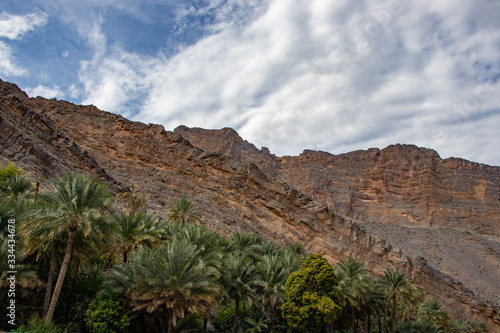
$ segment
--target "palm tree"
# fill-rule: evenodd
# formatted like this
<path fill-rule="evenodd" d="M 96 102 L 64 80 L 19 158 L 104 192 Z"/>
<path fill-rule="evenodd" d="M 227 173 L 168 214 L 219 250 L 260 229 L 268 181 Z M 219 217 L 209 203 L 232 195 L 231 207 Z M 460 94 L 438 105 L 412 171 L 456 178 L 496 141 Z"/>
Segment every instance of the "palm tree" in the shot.
<path fill-rule="evenodd" d="M 166 230 L 164 223 L 153 215 L 143 212 L 137 213 L 131 212 L 128 214 L 121 214 L 114 217 L 115 221 L 116 235 L 115 246 L 118 251 L 123 254 L 123 262 L 128 263 L 128 254 L 140 246 L 144 246 L 148 248 L 152 248 L 159 245 L 160 240 Z"/>
<path fill-rule="evenodd" d="M 34 192 L 34 188 L 28 178 L 23 175 L 19 174 L 15 174 L 5 179 L 0 186 L 0 189 L 4 192 L 7 197 L 9 197 L 12 202 L 17 202 L 18 200 L 26 198 Z"/>
<path fill-rule="evenodd" d="M 338 291 L 345 304 L 351 308 L 351 316 L 353 332 L 356 332 L 355 310 L 361 308 L 364 294 L 369 294 L 369 272 L 364 268 L 365 263 L 360 260 L 350 257 L 346 260 L 341 260 L 339 264 L 334 268 L 338 279 L 339 280 Z"/>
<path fill-rule="evenodd" d="M 392 322 L 392 332 L 395 333 L 396 331 L 396 317 L 398 304 L 404 304 L 411 295 L 411 284 L 408 279 L 403 272 L 393 269 L 388 269 L 381 278 L 380 283 L 385 287 L 386 293 L 390 301 L 391 312 Z"/>
<path fill-rule="evenodd" d="M 196 245 L 186 241 L 175 239 L 166 243 L 162 248 L 149 251 L 141 248 L 131 254 L 129 264 L 121 264 L 110 270 L 109 279 L 107 283 L 119 290 L 125 291 L 125 296 L 129 298 L 134 311 L 145 310 L 149 313 L 168 316 L 168 333 L 172 333 L 179 319 L 183 318 L 187 313 L 199 311 L 205 313 L 216 307 L 220 287 L 217 282 L 220 273 L 216 268 L 205 263 L 213 261 L 209 256 L 201 255 L 200 250 Z"/>
<path fill-rule="evenodd" d="M 250 258 L 255 264 L 260 258 L 262 253 L 264 240 L 259 234 L 244 233 L 238 232 L 234 232 L 228 239 L 228 247 L 226 248 L 226 252 L 234 252 L 240 254 L 247 254 Z"/>
<path fill-rule="evenodd" d="M 46 235 L 46 241 L 40 245 L 46 251 L 60 243 L 63 237 L 66 237 L 64 256 L 48 310 L 44 320 L 47 325 L 51 322 L 72 254 L 74 245 L 79 245 L 84 240 L 102 242 L 106 239 L 105 228 L 109 223 L 102 213 L 111 203 L 112 195 L 108 188 L 99 181 L 82 174 L 67 174 L 54 184 L 55 191 L 45 198 L 47 206 L 43 213 L 26 224 L 23 232 L 28 238 L 33 234 Z M 34 228 L 30 231 L 30 226 Z"/>
<path fill-rule="evenodd" d="M 132 183 L 131 188 L 131 192 L 124 192 L 119 194 L 118 197 L 124 201 L 126 206 L 129 211 L 130 212 L 137 213 L 143 210 L 147 207 L 147 203 L 146 199 L 144 195 L 136 192 L 135 186 Z"/>
<path fill-rule="evenodd" d="M 27 256 L 19 248 L 16 252 L 15 267 L 16 275 L 15 284 L 25 288 L 34 288 L 44 285 L 38 278 L 35 268 L 31 267 L 31 265 L 22 263 L 23 259 Z M 12 248 L 9 244 L 9 238 L 0 235 L 0 258 L 5 259 L 0 261 L 0 288 L 8 286 L 11 283 L 7 280 L 8 276 L 8 272 L 14 270 L 9 265 L 9 255 L 13 254 L 8 250 Z"/>
<path fill-rule="evenodd" d="M 198 209 L 190 199 L 183 197 L 176 202 L 175 202 L 173 206 L 169 208 L 168 216 L 169 220 L 173 222 L 181 222 L 182 224 L 191 223 L 195 223 L 200 221 L 201 215 Z"/>
<path fill-rule="evenodd" d="M 448 313 L 435 298 L 428 298 L 422 302 L 419 306 L 417 312 L 418 318 L 425 321 L 429 321 L 434 322 L 444 329 L 448 328 L 450 324 L 449 319 L 449 315 Z"/>
<path fill-rule="evenodd" d="M 372 280 L 372 287 L 370 293 L 370 298 L 368 306 L 377 316 L 378 332 L 383 333 L 385 332 L 385 310 L 388 304 L 388 300 L 385 292 L 385 288 L 381 285 L 379 280 Z M 384 325 L 382 325 L 381 316 L 384 315 Z"/>
<path fill-rule="evenodd" d="M 231 252 L 226 257 L 222 265 L 222 283 L 229 298 L 234 302 L 235 308 L 235 315 L 233 327 L 234 333 L 238 332 L 239 308 L 240 302 L 246 300 L 251 302 L 256 296 L 256 288 L 259 284 L 259 280 L 254 268 L 253 263 L 248 254 L 245 253 Z"/>
<path fill-rule="evenodd" d="M 261 300 L 263 303 L 265 310 L 269 313 L 270 327 L 270 331 L 274 333 L 274 319 L 280 304 L 282 304 L 286 299 L 284 292 L 285 290 L 285 284 L 290 273 L 286 262 L 284 259 L 284 253 L 280 253 L 276 251 L 276 253 L 269 253 L 263 256 L 257 266 L 260 277 L 259 285 L 261 294 Z"/>
<path fill-rule="evenodd" d="M 22 198 L 16 201 L 11 201 L 9 197 L 5 196 L 0 196 L 0 235 L 7 236 L 7 230 L 8 220 L 12 218 L 18 220 L 22 216 L 28 212 L 29 212 L 32 207 L 31 202 Z"/>

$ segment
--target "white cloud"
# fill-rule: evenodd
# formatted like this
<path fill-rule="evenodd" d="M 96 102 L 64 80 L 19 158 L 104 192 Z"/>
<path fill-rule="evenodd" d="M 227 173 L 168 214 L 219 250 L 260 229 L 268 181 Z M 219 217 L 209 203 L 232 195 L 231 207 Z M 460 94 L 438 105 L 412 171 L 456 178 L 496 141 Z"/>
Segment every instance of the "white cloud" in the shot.
<path fill-rule="evenodd" d="M 23 16 L 12 15 L 2 11 L 0 14 L 0 38 L 4 38 L 13 40 L 20 39 L 27 33 L 45 25 L 47 22 L 47 15 L 39 12 L 30 14 Z M 2 75 L 9 76 L 24 76 L 28 75 L 28 71 L 24 68 L 17 64 L 17 60 L 14 55 L 14 53 L 10 45 L 5 42 L 0 40 L 0 68 Z"/>
<path fill-rule="evenodd" d="M 0 37 L 11 39 L 19 39 L 23 37 L 26 33 L 34 30 L 45 25 L 48 21 L 47 14 L 40 12 L 30 14 L 23 16 L 12 15 L 5 12 L 1 12 L 0 15 Z"/>
<path fill-rule="evenodd" d="M 132 115 L 137 107 L 135 119 L 147 122 L 163 123 L 170 130 L 180 124 L 209 128 L 234 127 L 243 137 L 259 146 L 267 146 L 276 154 L 297 154 L 305 148 L 323 149 L 336 153 L 396 143 L 413 143 L 438 149 L 442 156 L 459 156 L 478 161 L 500 164 L 500 157 L 487 153 L 495 150 L 499 126 L 498 47 L 500 43 L 499 8 L 487 7 L 486 2 L 448 1 L 391 1 L 383 3 L 373 0 L 361 2 L 316 0 L 312 1 L 274 1 L 255 3 L 243 25 L 237 19 L 241 14 L 236 8 L 239 1 L 229 1 L 226 6 L 216 1 L 209 7 L 198 11 L 189 8 L 177 19 L 182 20 L 190 15 L 202 15 L 204 10 L 215 10 L 216 20 L 209 35 L 170 58 L 160 56 L 147 58 L 127 53 L 116 46 L 105 53 L 97 53 L 98 46 L 106 50 L 107 44 L 95 43 L 96 57 L 83 65 L 80 76 L 86 87 L 87 97 L 85 101 L 111 111 Z M 95 40 L 102 42 L 106 38 L 95 29 Z"/>
<path fill-rule="evenodd" d="M 59 87 L 48 87 L 43 85 L 39 85 L 34 88 L 27 88 L 26 91 L 29 97 L 36 97 L 38 96 L 46 98 L 63 98 L 64 94 Z"/>
<path fill-rule="evenodd" d="M 28 71 L 16 64 L 16 60 L 13 54 L 12 50 L 9 45 L 2 41 L 0 41 L 0 70 L 3 75 L 10 76 L 26 76 Z"/>
<path fill-rule="evenodd" d="M 111 51 L 107 43 L 107 38 L 101 31 L 99 22 L 95 22 L 92 28 L 84 36 L 94 53 L 92 60 L 81 61 L 81 68 L 79 72 L 79 78 L 84 87 L 84 96 L 83 104 L 94 104 L 103 110 L 107 110 L 119 113 L 125 116 L 131 116 L 132 110 L 130 105 L 137 97 L 150 87 L 145 79 L 146 72 L 151 71 L 146 59 L 137 55 L 128 53 L 124 51 L 118 46 L 111 47 Z M 75 95 L 74 88 L 70 94 Z"/>

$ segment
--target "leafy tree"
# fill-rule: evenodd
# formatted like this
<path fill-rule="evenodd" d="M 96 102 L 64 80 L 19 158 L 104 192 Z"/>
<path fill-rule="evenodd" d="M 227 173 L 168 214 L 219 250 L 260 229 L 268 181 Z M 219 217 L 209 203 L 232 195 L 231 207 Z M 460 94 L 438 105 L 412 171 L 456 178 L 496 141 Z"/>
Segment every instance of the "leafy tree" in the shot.
<path fill-rule="evenodd" d="M 47 208 L 43 213 L 24 224 L 23 234 L 28 238 L 33 234 L 45 235 L 46 241 L 39 245 L 47 250 L 59 243 L 66 236 L 66 248 L 57 281 L 53 292 L 48 310 L 44 320 L 47 325 L 51 322 L 73 251 L 73 247 L 84 240 L 102 242 L 106 241 L 105 227 L 110 225 L 103 213 L 108 207 L 112 199 L 112 195 L 108 188 L 99 181 L 82 174 L 67 174 L 54 184 L 55 191 L 46 197 Z M 29 242 L 35 247 L 35 242 Z"/>
<path fill-rule="evenodd" d="M 195 205 L 192 200 L 187 198 L 183 197 L 176 202 L 174 204 L 169 210 L 168 215 L 168 219 L 172 222 L 181 222 L 182 224 L 193 223 L 199 222 L 201 217 L 199 210 Z"/>
<path fill-rule="evenodd" d="M 325 324 L 336 319 L 341 310 L 340 304 L 340 299 L 335 289 L 338 284 L 338 281 L 331 264 L 320 254 L 310 254 L 306 260 L 302 263 L 300 270 L 291 274 L 286 283 L 285 295 L 288 301 L 282 305 L 282 313 L 284 318 L 288 320 L 290 326 L 302 330 L 314 330 L 319 332 Z"/>
<path fill-rule="evenodd" d="M 105 292 L 98 295 L 90 304 L 85 315 L 85 322 L 87 327 L 91 333 L 114 333 L 125 332 L 130 325 L 130 321 L 128 317 L 123 314 L 124 309 L 118 296 L 109 292 Z"/>

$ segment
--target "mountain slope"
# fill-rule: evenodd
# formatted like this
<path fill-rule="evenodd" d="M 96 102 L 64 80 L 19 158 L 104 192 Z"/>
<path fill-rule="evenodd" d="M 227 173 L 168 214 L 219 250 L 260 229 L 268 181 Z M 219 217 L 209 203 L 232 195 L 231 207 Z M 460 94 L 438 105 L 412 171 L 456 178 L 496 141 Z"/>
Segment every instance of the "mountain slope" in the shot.
<path fill-rule="evenodd" d="M 453 158 L 442 160 L 434 150 L 408 145 L 395 145 L 382 149 L 372 149 L 337 155 L 333 155 L 326 152 L 306 150 L 298 156 L 275 157 L 265 148 L 261 150 L 240 138 L 232 129 L 210 130 L 180 126 L 173 131 L 186 138 L 194 145 L 208 151 L 214 151 L 239 160 L 255 163 L 270 177 L 280 179 L 311 198 L 324 202 L 337 214 L 363 222 L 363 227 L 373 235 L 379 235 L 412 257 L 425 257 L 431 267 L 455 278 L 464 283 L 479 295 L 500 304 L 500 168 Z"/>
<path fill-rule="evenodd" d="M 227 151 L 239 150 L 239 155 L 231 156 L 198 148 L 179 134 L 163 130 L 162 126 L 131 122 L 118 115 L 103 112 L 92 106 L 79 106 L 66 102 L 40 98 L 30 99 L 14 85 L 0 82 L 0 139 L 1 155 L 17 164 L 37 178 L 57 176 L 68 170 L 83 170 L 101 178 L 117 192 L 127 190 L 132 184 L 149 198 L 150 209 L 160 215 L 166 215 L 165 206 L 184 195 L 196 201 L 203 213 L 204 223 L 224 234 L 236 231 L 257 232 L 265 237 L 284 243 L 295 241 L 303 243 L 310 252 L 322 252 L 332 263 L 351 255 L 363 259 L 371 270 L 378 273 L 389 267 L 403 269 L 418 283 L 441 301 L 454 317 L 465 317 L 488 322 L 495 332 L 500 326 L 500 318 L 492 301 L 478 296 L 465 284 L 428 264 L 425 259 L 410 255 L 384 241 L 385 235 L 376 236 L 367 232 L 361 223 L 337 213 L 325 203 L 301 192 L 285 180 L 281 161 L 267 151 L 252 150 L 250 145 L 227 129 L 226 136 L 235 139 L 227 144 Z M 262 153 L 260 167 L 243 157 Z M 270 177 L 265 174 L 275 173 L 278 177 Z"/>

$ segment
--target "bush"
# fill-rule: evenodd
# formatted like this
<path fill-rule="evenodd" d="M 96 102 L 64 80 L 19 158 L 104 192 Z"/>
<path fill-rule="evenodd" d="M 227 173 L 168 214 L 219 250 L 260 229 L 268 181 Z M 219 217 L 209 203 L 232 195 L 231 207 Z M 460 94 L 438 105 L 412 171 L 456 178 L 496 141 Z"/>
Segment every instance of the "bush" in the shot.
<path fill-rule="evenodd" d="M 58 326 L 53 323 L 49 324 L 50 325 L 45 325 L 43 319 L 40 318 L 38 314 L 35 314 L 28 322 L 28 326 L 22 325 L 16 330 L 13 332 L 18 332 L 41 333 L 62 333 L 67 331 L 63 330 Z"/>
<path fill-rule="evenodd" d="M 212 323 L 217 332 L 232 332 L 233 330 L 234 319 L 235 313 L 235 308 L 233 304 L 229 306 L 220 308 L 216 315 L 212 321 Z M 240 318 L 244 318 L 251 315 L 251 311 L 248 309 L 245 310 L 241 303 L 239 307 Z"/>
<path fill-rule="evenodd" d="M 124 332 L 130 325 L 130 321 L 128 317 L 122 314 L 123 310 L 124 309 L 118 296 L 106 291 L 105 293 L 98 295 L 95 300 L 91 302 L 84 318 L 86 325 L 90 332 L 95 333 L 113 333 Z"/>
<path fill-rule="evenodd" d="M 20 174 L 20 171 L 14 166 L 12 162 L 11 161 L 8 165 L 2 168 L 0 168 L 0 183 L 4 182 L 6 179 L 15 175 Z"/>

